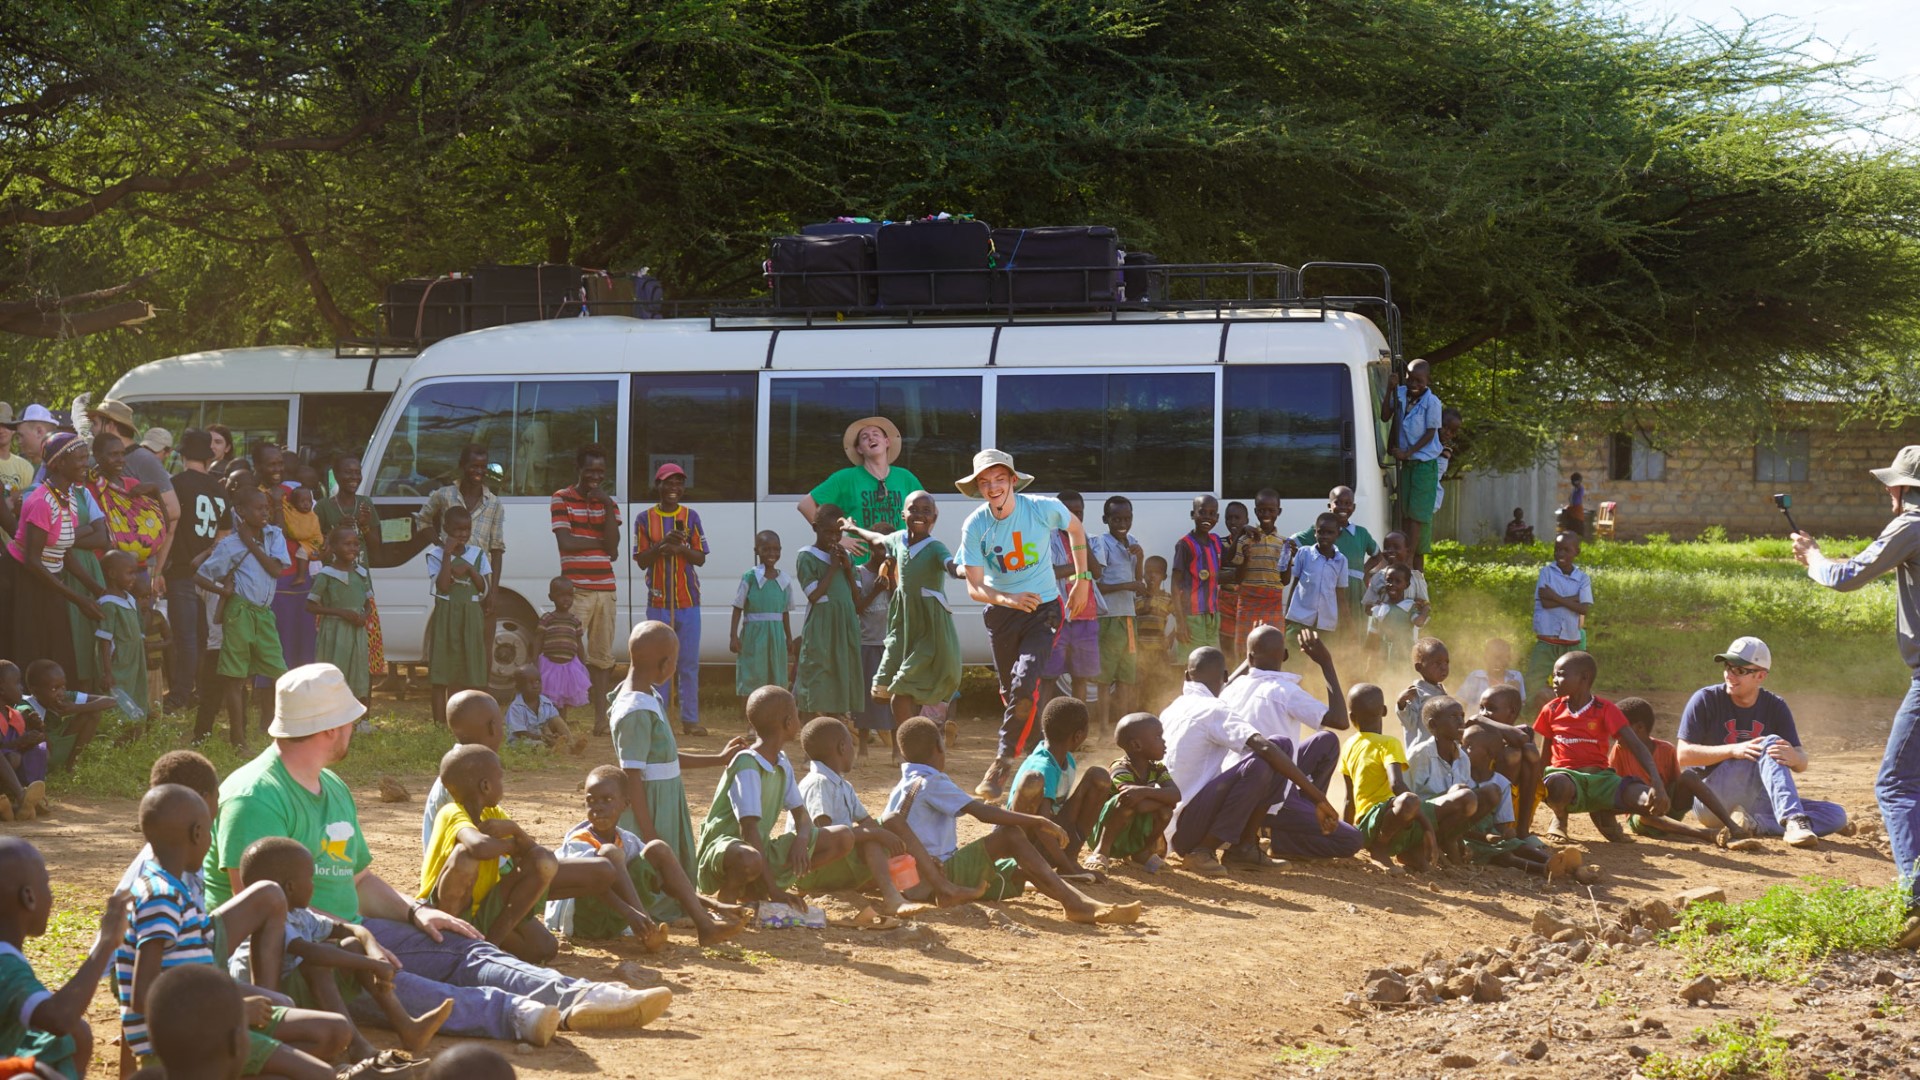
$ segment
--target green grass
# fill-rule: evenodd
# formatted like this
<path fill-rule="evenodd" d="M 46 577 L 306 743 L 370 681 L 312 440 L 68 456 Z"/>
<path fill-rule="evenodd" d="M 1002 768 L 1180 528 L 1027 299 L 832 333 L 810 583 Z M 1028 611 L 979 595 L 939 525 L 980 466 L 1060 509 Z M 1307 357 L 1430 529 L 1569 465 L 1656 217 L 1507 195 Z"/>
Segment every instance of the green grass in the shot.
<path fill-rule="evenodd" d="M 1693 974 L 1736 975 L 1782 982 L 1803 982 L 1817 963 L 1835 952 L 1889 949 L 1903 926 L 1906 894 L 1897 884 L 1867 889 L 1836 879 L 1809 879 L 1804 889 L 1790 885 L 1777 885 L 1756 899 L 1735 904 L 1697 903 L 1683 911 L 1681 925 L 1669 934 L 1666 942 L 1688 957 Z"/>
<path fill-rule="evenodd" d="M 1912 677 L 1893 645 L 1897 593 L 1890 577 L 1845 594 L 1815 585 L 1793 559 L 1786 539 L 1735 542 L 1653 543 L 1589 543 L 1578 561 L 1594 578 L 1594 609 L 1588 620 L 1589 646 L 1602 662 L 1601 687 L 1618 695 L 1646 691 L 1688 691 L 1713 681 L 1718 674 L 1709 657 L 1739 635 L 1758 634 L 1775 647 L 1776 665 L 1769 684 L 1780 692 L 1810 691 L 1849 695 L 1900 696 Z M 1499 635 L 1516 644 L 1516 666 L 1523 667 L 1531 639 L 1532 596 L 1538 570 L 1552 558 L 1548 544 L 1463 546 L 1442 541 L 1429 558 L 1426 571 L 1435 602 L 1430 632 L 1454 644 L 1454 665 L 1462 671 L 1477 667 L 1483 639 Z M 1865 540 L 1833 540 L 1822 545 L 1837 554 L 1859 551 Z"/>
<path fill-rule="evenodd" d="M 1341 1055 L 1348 1052 L 1348 1048 L 1313 1044 L 1300 1046 L 1286 1047 L 1274 1055 L 1273 1064 L 1295 1068 L 1325 1068 L 1337 1062 Z"/>
<path fill-rule="evenodd" d="M 43 982 L 54 988 L 64 983 L 85 959 L 97 933 L 102 909 L 99 905 L 74 905 L 70 896 L 62 896 L 56 883 L 55 888 L 55 907 L 44 935 L 26 940 L 22 951 Z"/>
<path fill-rule="evenodd" d="M 109 729 L 82 754 L 72 773 L 49 778 L 54 793 L 76 793 L 96 797 L 138 798 L 145 792 L 151 763 L 165 751 L 190 747 L 191 716 L 187 714 L 164 715 L 149 726 L 144 736 L 115 747 Z M 453 744 L 446 730 L 427 719 L 378 709 L 372 715 L 374 731 L 354 736 L 349 757 L 332 768 L 351 785 L 371 784 L 384 775 L 437 774 L 440 759 Z M 222 731 L 196 748 L 208 757 L 223 778 L 246 761 L 231 748 Z M 508 770 L 537 768 L 552 760 L 551 754 L 538 748 L 506 747 L 501 756 Z M 256 752 L 271 741 L 254 728 L 249 737 Z"/>
<path fill-rule="evenodd" d="M 1657 1080 L 1724 1080 L 1728 1078 L 1767 1078 L 1771 1080 L 1785 1080 L 1790 1074 L 1789 1046 L 1786 1040 L 1774 1034 L 1775 1022 L 1772 1017 L 1761 1017 L 1750 1030 L 1735 1023 L 1725 1022 L 1697 1032 L 1711 1049 L 1699 1055 L 1684 1055 L 1661 1052 L 1650 1055 L 1640 1066 L 1640 1072 Z"/>

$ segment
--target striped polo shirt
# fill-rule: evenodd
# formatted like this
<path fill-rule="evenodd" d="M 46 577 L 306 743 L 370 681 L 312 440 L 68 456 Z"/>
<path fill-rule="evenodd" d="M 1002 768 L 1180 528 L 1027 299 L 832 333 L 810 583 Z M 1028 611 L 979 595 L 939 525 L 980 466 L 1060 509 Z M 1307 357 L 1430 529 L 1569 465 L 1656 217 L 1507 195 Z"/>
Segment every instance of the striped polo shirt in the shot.
<path fill-rule="evenodd" d="M 152 1054 L 145 1017 L 131 1009 L 135 962 L 141 946 L 154 941 L 165 942 L 162 971 L 186 964 L 214 964 L 211 920 L 207 914 L 197 876 L 177 877 L 166 871 L 154 858 L 140 862 L 132 886 L 134 907 L 130 929 L 115 953 L 114 977 L 121 1014 L 123 1038 L 136 1059 Z"/>
<path fill-rule="evenodd" d="M 555 493 L 549 503 L 553 532 L 565 531 L 577 538 L 598 541 L 608 513 L 607 505 L 600 500 L 583 498 L 576 487 L 570 486 Z M 560 556 L 561 573 L 576 589 L 597 592 L 615 590 L 616 584 L 611 557 L 602 550 L 595 549 L 587 551 L 562 552 Z"/>
<path fill-rule="evenodd" d="M 1219 577 L 1222 555 L 1222 539 L 1215 533 L 1198 534 L 1190 532 L 1177 541 L 1172 571 L 1176 589 L 1183 590 L 1188 600 L 1187 613 L 1197 615 L 1213 614 L 1218 611 Z"/>

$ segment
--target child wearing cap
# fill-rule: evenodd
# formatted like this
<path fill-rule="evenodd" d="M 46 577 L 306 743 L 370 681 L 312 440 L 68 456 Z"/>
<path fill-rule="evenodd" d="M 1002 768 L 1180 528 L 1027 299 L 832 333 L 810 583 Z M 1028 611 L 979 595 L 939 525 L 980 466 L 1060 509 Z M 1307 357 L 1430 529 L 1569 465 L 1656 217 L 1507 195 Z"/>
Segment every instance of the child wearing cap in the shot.
<path fill-rule="evenodd" d="M 698 718 L 698 671 L 700 624 L 700 589 L 697 568 L 704 565 L 709 549 L 698 513 L 682 504 L 687 479 L 684 467 L 669 461 L 658 468 L 654 476 L 656 504 L 642 514 L 636 526 L 634 561 L 646 573 L 648 590 L 647 619 L 664 623 L 673 629 L 680 643 L 679 662 L 669 685 L 669 696 L 677 701 L 677 712 L 683 735 L 705 735 Z"/>

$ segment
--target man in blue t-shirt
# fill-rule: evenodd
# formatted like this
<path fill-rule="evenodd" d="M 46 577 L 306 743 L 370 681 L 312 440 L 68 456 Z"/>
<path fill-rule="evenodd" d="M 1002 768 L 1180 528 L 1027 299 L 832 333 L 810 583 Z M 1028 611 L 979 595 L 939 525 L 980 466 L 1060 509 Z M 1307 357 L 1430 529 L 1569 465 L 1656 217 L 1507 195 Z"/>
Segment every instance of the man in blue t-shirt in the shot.
<path fill-rule="evenodd" d="M 1677 760 L 1680 767 L 1699 769 L 1707 785 L 1727 807 L 1746 810 L 1758 835 L 1781 835 L 1795 847 L 1816 847 L 1819 836 L 1851 831 L 1845 809 L 1835 803 L 1800 799 L 1794 774 L 1806 770 L 1809 759 L 1802 747 L 1791 712 L 1782 698 L 1762 687 L 1771 665 L 1770 649 L 1763 640 L 1751 636 L 1736 639 L 1725 652 L 1714 655 L 1725 671 L 1723 683 L 1697 690 L 1684 709 L 1678 732 Z"/>
<path fill-rule="evenodd" d="M 975 454 L 973 472 L 955 482 L 959 492 L 986 502 L 967 516 L 956 561 L 965 570 L 970 598 L 987 606 L 984 617 L 1005 708 L 996 758 L 975 791 L 989 801 L 1001 798 L 1016 763 L 1032 744 L 1038 715 L 1042 665 L 1051 654 L 1064 617 L 1050 546 L 1054 530 L 1066 530 L 1071 568 L 1069 606 L 1078 611 L 1091 588 L 1087 537 L 1082 524 L 1059 499 L 1019 494 L 1034 478 L 1014 470 L 1012 456 L 994 448 Z"/>

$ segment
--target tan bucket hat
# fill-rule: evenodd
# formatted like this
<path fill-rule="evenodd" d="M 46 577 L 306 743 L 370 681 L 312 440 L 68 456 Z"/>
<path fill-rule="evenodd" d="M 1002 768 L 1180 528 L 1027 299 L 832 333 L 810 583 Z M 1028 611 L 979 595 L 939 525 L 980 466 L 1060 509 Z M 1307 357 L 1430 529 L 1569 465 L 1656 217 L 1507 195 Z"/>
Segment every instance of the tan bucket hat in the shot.
<path fill-rule="evenodd" d="M 877 427 L 885 433 L 889 441 L 887 463 L 891 465 L 897 461 L 902 449 L 902 439 L 900 431 L 893 421 L 883 416 L 871 416 L 857 420 L 847 427 L 843 436 L 843 448 L 850 462 L 855 465 L 863 465 L 863 460 L 855 448 L 856 439 L 861 431 L 868 427 Z"/>
<path fill-rule="evenodd" d="M 314 663 L 289 670 L 276 680 L 274 717 L 268 730 L 269 736 L 278 739 L 296 739 L 326 732 L 352 723 L 368 711 L 354 696 L 342 672 L 330 663 Z"/>
<path fill-rule="evenodd" d="M 88 412 L 91 417 L 104 417 L 114 422 L 128 432 L 136 431 L 133 413 L 130 407 L 123 402 L 112 399 L 104 399 L 89 408 Z"/>
<path fill-rule="evenodd" d="M 1034 477 L 1018 471 L 1010 454 L 998 449 L 989 448 L 979 451 L 973 458 L 973 471 L 968 475 L 956 481 L 956 488 L 963 494 L 971 498 L 980 498 L 977 480 L 981 473 L 992 467 L 1004 466 L 1014 473 L 1016 492 L 1023 490 L 1032 483 Z"/>
<path fill-rule="evenodd" d="M 1886 486 L 1893 487 L 1905 486 L 1920 487 L 1920 445 L 1908 445 L 1900 449 L 1889 467 L 1871 470 L 1872 475 Z"/>

